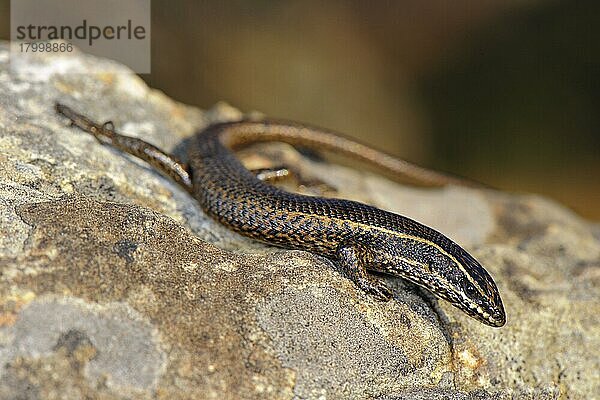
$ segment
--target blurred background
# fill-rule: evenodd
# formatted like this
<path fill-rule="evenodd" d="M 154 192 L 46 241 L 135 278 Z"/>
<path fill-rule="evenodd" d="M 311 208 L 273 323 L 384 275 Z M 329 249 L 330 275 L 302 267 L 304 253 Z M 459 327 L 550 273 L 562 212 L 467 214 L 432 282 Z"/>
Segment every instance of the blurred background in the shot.
<path fill-rule="evenodd" d="M 181 1 L 152 0 L 152 73 L 142 76 L 147 83 L 180 101 L 207 109 L 221 99 L 245 111 L 257 110 L 273 117 L 297 120 L 341 131 L 406 159 L 428 166 L 466 176 L 509 191 L 535 192 L 555 198 L 588 218 L 600 221 L 600 1 L 509 0 L 455 1 L 430 0 L 368 1 L 269 0 Z M 9 1 L 0 0 L 0 38 L 9 39 Z"/>

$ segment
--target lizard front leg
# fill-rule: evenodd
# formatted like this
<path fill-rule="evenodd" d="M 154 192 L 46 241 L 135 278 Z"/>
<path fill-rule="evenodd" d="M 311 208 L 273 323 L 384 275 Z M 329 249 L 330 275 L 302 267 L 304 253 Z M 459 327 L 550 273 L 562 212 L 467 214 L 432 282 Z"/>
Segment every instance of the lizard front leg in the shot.
<path fill-rule="evenodd" d="M 389 301 L 392 296 L 392 291 L 384 282 L 376 278 L 368 273 L 366 267 L 368 263 L 368 250 L 362 246 L 354 244 L 341 245 L 337 252 L 337 262 L 347 277 L 351 280 L 361 289 L 375 298 L 380 301 Z"/>

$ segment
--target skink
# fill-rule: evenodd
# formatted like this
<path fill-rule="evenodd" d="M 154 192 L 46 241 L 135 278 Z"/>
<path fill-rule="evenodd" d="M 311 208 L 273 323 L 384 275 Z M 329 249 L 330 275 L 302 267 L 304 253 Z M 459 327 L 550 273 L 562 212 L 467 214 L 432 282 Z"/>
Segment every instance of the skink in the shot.
<path fill-rule="evenodd" d="M 483 323 L 496 327 L 505 325 L 506 315 L 497 286 L 487 271 L 466 251 L 441 233 L 409 218 L 354 201 L 302 195 L 285 191 L 259 179 L 236 158 L 233 150 L 253 142 L 278 141 L 317 150 L 329 150 L 367 162 L 393 174 L 429 185 L 466 184 L 463 180 L 414 165 L 330 131 L 295 123 L 269 120 L 254 121 L 248 120 L 213 124 L 195 135 L 188 150 L 188 163 L 183 163 L 173 156 L 142 140 L 116 133 L 112 123 L 99 124 L 61 104 L 56 104 L 56 111 L 71 120 L 71 124 L 93 135 L 101 142 L 143 159 L 176 181 L 192 194 L 207 214 L 226 226 L 244 235 L 281 247 L 306 250 L 330 259 L 361 289 L 382 301 L 390 300 L 392 293 L 385 283 L 367 271 L 375 271 L 403 278 L 427 289 Z"/>

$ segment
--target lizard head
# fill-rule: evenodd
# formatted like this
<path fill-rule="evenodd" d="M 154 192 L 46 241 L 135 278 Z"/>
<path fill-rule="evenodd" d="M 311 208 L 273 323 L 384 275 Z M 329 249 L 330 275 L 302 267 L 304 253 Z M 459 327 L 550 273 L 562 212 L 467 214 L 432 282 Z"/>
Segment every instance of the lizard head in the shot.
<path fill-rule="evenodd" d="M 476 259 L 461 247 L 442 234 L 419 223 L 418 236 L 401 232 L 397 232 L 393 240 L 380 241 L 378 253 L 384 257 L 378 257 L 380 261 L 375 269 L 382 272 L 400 276 L 429 290 L 438 296 L 446 300 L 472 317 L 490 326 L 501 327 L 506 323 L 506 316 L 497 286 L 489 274 Z"/>
<path fill-rule="evenodd" d="M 446 250 L 440 248 L 429 257 L 425 257 L 426 267 L 434 277 L 436 289 L 440 296 L 472 317 L 490 326 L 501 327 L 506 323 L 506 316 L 501 298 L 497 287 L 492 278 L 479 262 L 466 251 L 451 241 Z"/>

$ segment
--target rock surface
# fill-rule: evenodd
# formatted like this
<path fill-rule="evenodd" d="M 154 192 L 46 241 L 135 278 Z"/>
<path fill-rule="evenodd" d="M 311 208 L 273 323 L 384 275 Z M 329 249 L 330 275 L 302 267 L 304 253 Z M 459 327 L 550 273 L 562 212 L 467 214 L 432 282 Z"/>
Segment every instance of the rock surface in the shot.
<path fill-rule="evenodd" d="M 38 55 L 31 58 L 27 74 L 9 74 L 7 44 L 0 44 L 0 399 L 102 399 L 198 398 L 205 399 L 340 399 L 365 398 L 388 399 L 594 399 L 600 395 L 600 241 L 598 229 L 557 204 L 538 197 L 459 188 L 417 189 L 396 184 L 372 174 L 305 158 L 288 146 L 274 145 L 241 155 L 247 164 L 260 164 L 275 154 L 337 189 L 337 194 L 411 216 L 446 233 L 468 248 L 494 276 L 504 300 L 509 322 L 501 329 L 486 327 L 428 293 L 398 279 L 387 279 L 395 291 L 395 300 L 383 305 L 362 294 L 326 260 L 305 252 L 278 250 L 243 238 L 207 218 L 187 193 L 138 160 L 97 144 L 92 137 L 68 127 L 52 110 L 57 99 L 100 120 L 112 119 L 120 131 L 139 136 L 169 151 L 181 152 L 186 137 L 212 121 L 240 118 L 240 112 L 222 104 L 205 113 L 172 101 L 120 67 L 123 73 L 92 75 L 95 65 L 112 62 L 76 53 L 68 56 Z"/>

